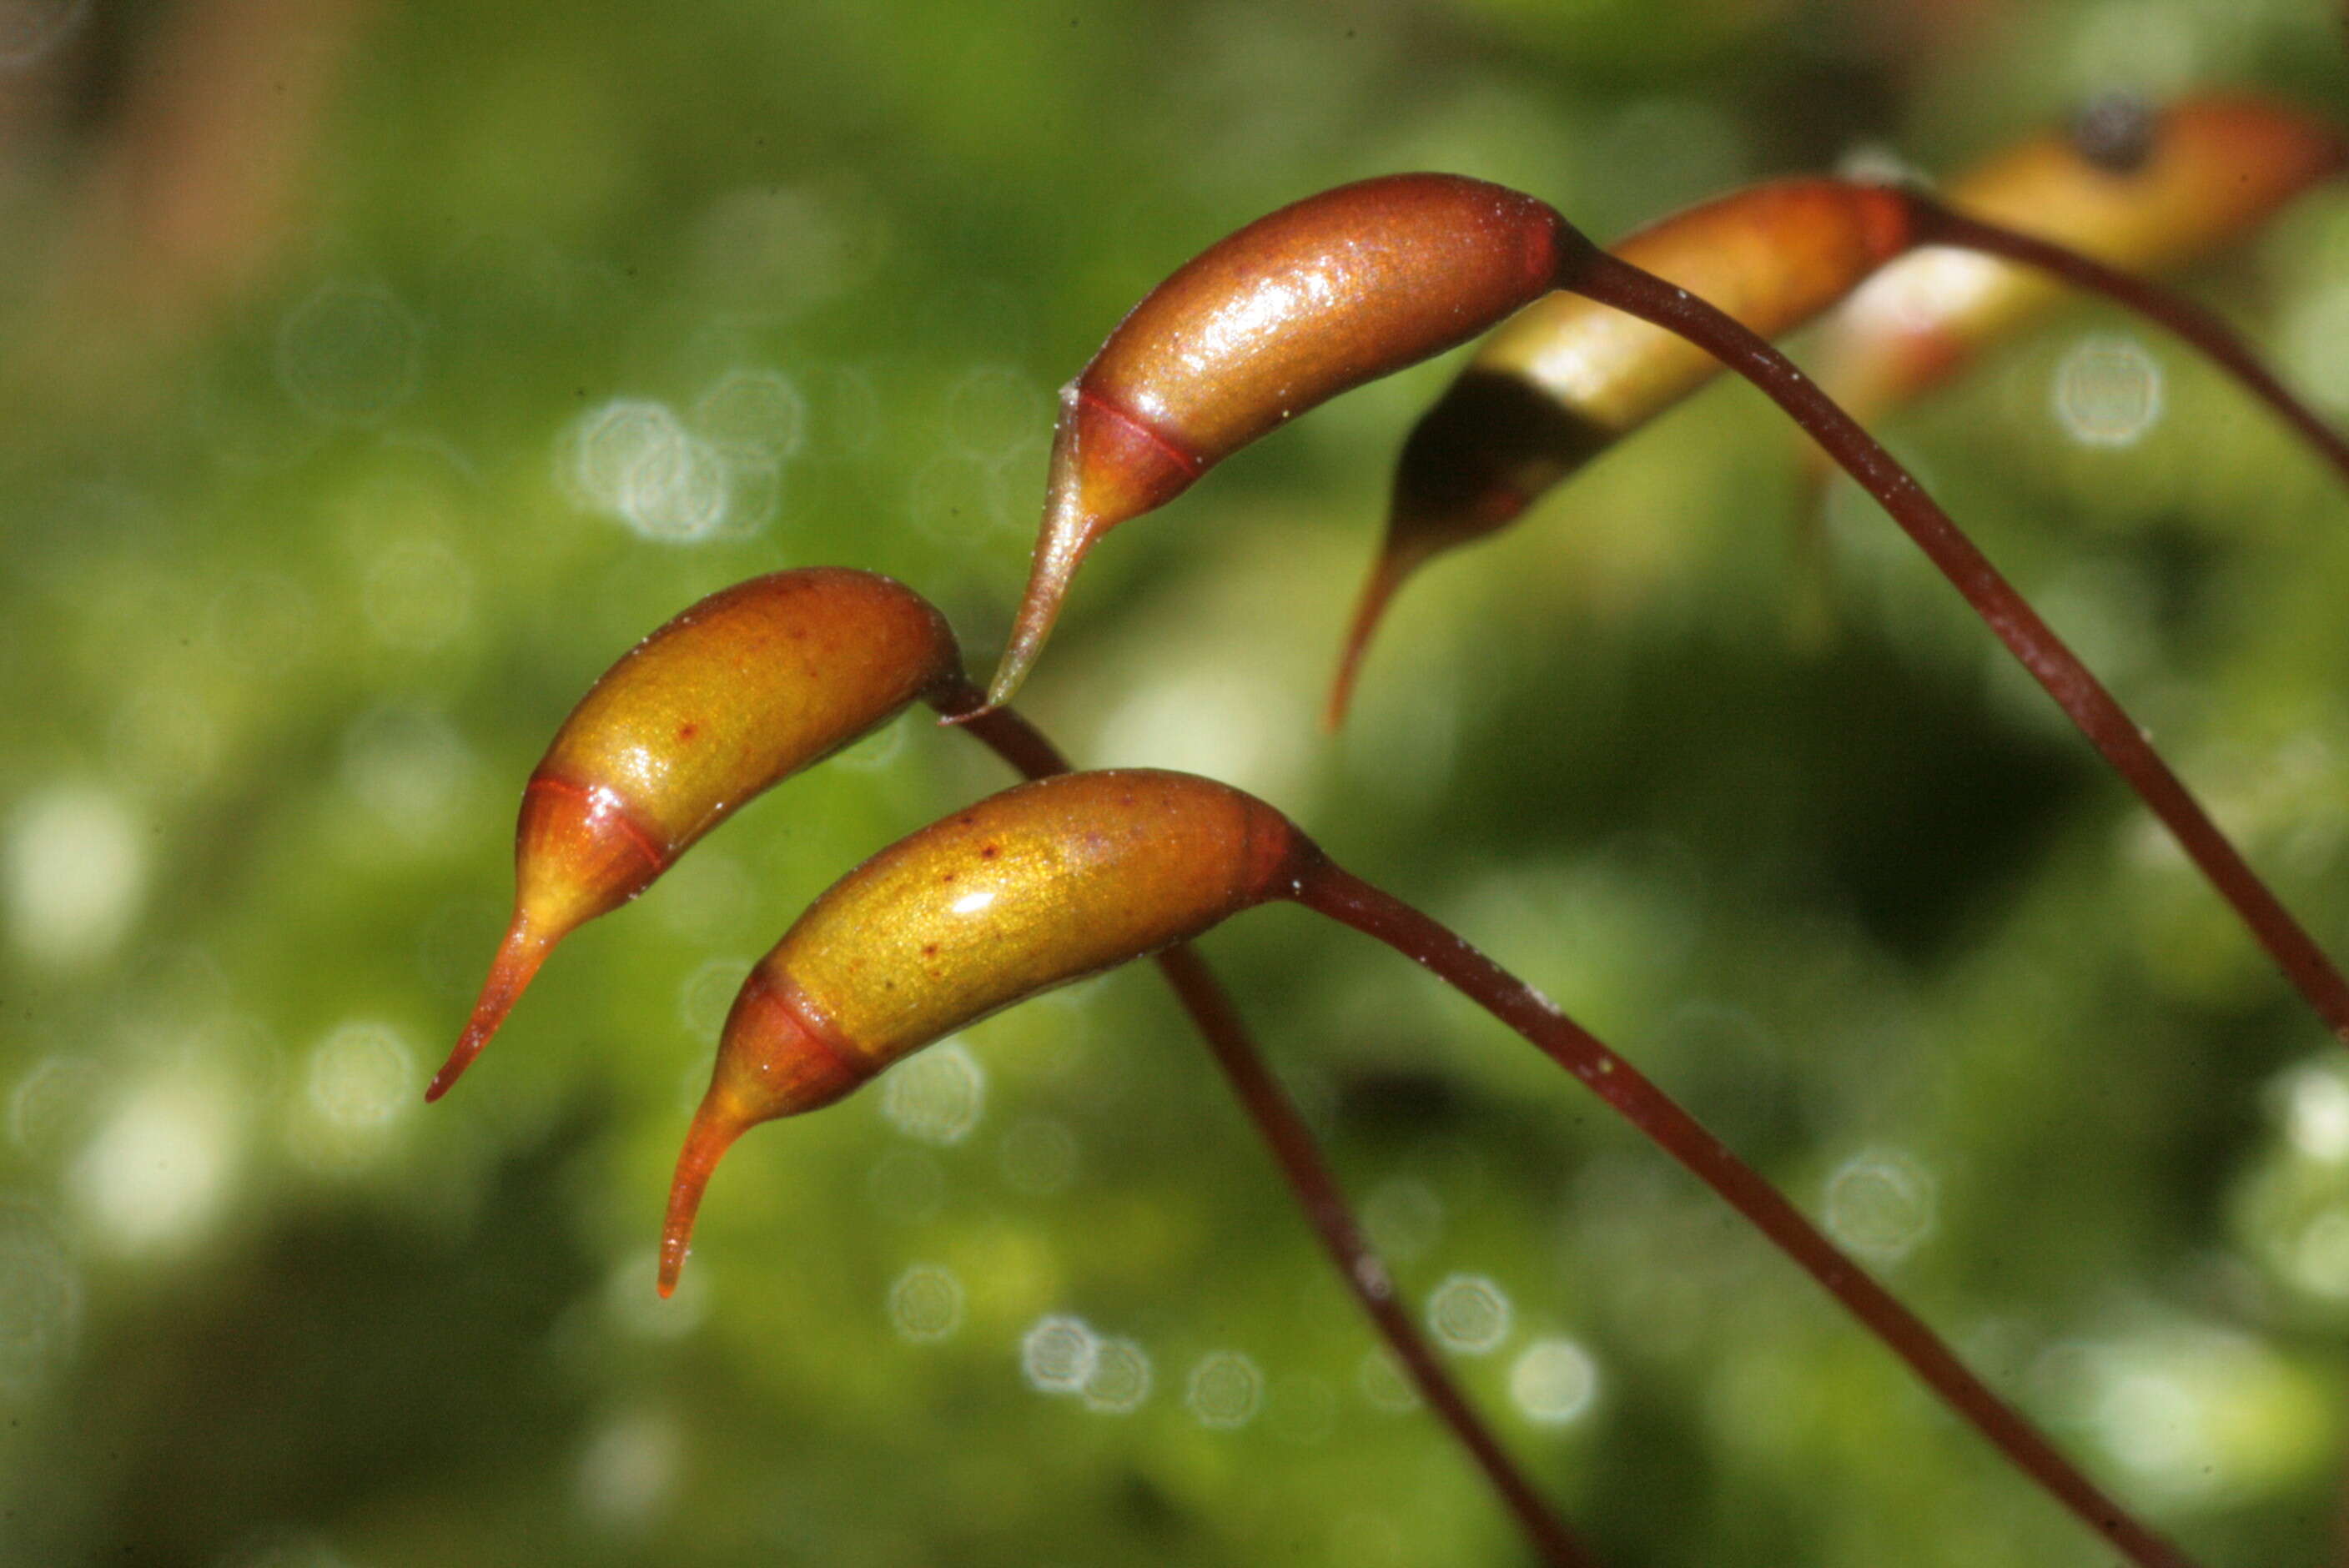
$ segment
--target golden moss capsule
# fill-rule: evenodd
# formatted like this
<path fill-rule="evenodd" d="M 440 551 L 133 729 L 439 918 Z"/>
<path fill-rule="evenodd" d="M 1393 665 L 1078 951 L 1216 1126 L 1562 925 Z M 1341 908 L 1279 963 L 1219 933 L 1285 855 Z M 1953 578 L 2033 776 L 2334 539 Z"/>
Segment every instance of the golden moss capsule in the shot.
<path fill-rule="evenodd" d="M 1463 342 L 1548 290 L 1588 243 L 1547 205 L 1510 190 L 1462 177 L 1417 173 L 1368 181 L 1313 196 L 1247 226 L 1185 264 L 1136 305 L 1061 397 L 1042 530 L 1010 643 L 988 694 L 991 705 L 1009 700 L 1040 651 L 1077 565 L 1094 542 L 1114 525 L 1164 504 L 1221 459 L 1291 418 L 1341 392 Z"/>
<path fill-rule="evenodd" d="M 723 1150 L 752 1124 L 826 1106 L 911 1052 L 968 1023 L 1040 993 L 1190 938 L 1244 909 L 1285 894 L 1316 851 L 1279 813 L 1234 789 L 1189 775 L 1139 769 L 1064 775 L 1001 792 L 904 840 L 864 862 L 818 899 L 750 974 L 728 1016 L 710 1087 L 697 1113 L 673 1182 L 661 1261 L 662 1293 L 673 1287 L 703 1188 Z"/>
<path fill-rule="evenodd" d="M 2337 130 L 2288 108 L 2250 98 L 2213 96 L 2154 109 L 2107 106 L 2080 119 L 2070 135 L 2043 136 L 1950 184 L 1942 199 L 1951 210 L 2059 242 L 2127 272 L 2159 273 L 2186 265 L 2253 232 L 2291 200 L 2349 165 L 2349 147 Z M 2054 304 L 2061 285 L 2030 270 L 1972 253 L 1933 247 L 1889 266 L 1855 294 L 1834 318 L 1820 359 L 1822 386 L 1862 419 L 1940 382 L 1961 368 L 1985 344 Z"/>
<path fill-rule="evenodd" d="M 1919 216 L 1900 192 L 1833 181 L 1788 180 L 1717 200 L 1649 227 L 1615 248 L 1616 254 L 1703 297 L 1764 337 L 1784 334 L 1841 302 L 1819 379 L 1833 397 L 1861 418 L 1955 371 L 1981 344 L 2024 319 L 2066 285 L 2049 275 L 1977 251 L 1920 245 Z M 1349 628 L 1325 718 L 1332 728 L 1341 721 L 1371 638 L 1397 590 L 1429 558 L 1499 529 L 1602 449 L 1719 372 L 1717 364 L 1680 339 L 1570 294 L 1532 304 L 1497 332 L 1408 438 L 1398 469 L 1386 540 Z M 2039 139 L 1953 185 L 1947 204 L 1971 217 L 2054 242 L 2133 273 L 2174 267 L 2250 231 L 2292 196 L 2344 163 L 2339 135 L 2299 115 L 2246 98 L 2204 98 L 2159 112 L 2107 106 L 2078 121 L 2071 136 Z"/>
<path fill-rule="evenodd" d="M 557 941 L 580 925 L 640 894 L 695 841 L 766 789 L 853 741 L 944 683 L 961 681 L 958 649 L 943 617 L 919 595 L 890 579 L 849 569 L 787 570 L 749 581 L 702 600 L 647 637 L 597 681 L 564 724 L 526 786 L 516 837 L 516 900 L 511 925 L 462 1037 L 426 1093 L 437 1099 L 480 1052 Z"/>
<path fill-rule="evenodd" d="M 1519 311 L 1479 348 L 1463 373 L 1411 432 L 1399 462 L 1385 542 L 1350 628 L 1327 717 L 1332 727 L 1341 717 L 1370 638 L 1392 597 L 1412 573 L 1438 552 L 1505 527 L 1546 490 L 1720 373 L 1720 363 L 1688 340 L 1578 294 L 1557 292 Z M 1662 220 L 1613 247 L 1614 254 L 1698 295 L 1766 338 L 1790 331 L 1835 304 L 1910 242 L 1909 214 L 1898 192 L 1837 181 L 1800 179 L 1767 183 L 1710 201 Z"/>

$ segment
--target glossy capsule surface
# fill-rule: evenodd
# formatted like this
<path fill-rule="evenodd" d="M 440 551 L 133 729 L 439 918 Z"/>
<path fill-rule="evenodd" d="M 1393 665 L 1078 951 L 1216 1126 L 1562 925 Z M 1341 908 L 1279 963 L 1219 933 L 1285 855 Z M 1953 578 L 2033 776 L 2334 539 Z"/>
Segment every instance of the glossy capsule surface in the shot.
<path fill-rule="evenodd" d="M 2338 130 L 2292 109 L 2248 97 L 2211 95 L 2162 108 L 2107 112 L 2085 118 L 2071 134 L 2040 137 L 1951 182 L 1941 199 L 1957 211 L 2061 243 L 2125 271 L 2155 273 L 2187 265 L 2247 235 L 2309 187 L 2343 171 L 2349 150 Z M 2062 285 L 2033 271 L 1972 253 L 1931 246 L 1883 269 L 1837 314 L 1820 357 L 1820 382 L 1861 418 L 1948 378 L 1992 339 L 2055 303 Z"/>
<path fill-rule="evenodd" d="M 902 841 L 860 865 L 815 902 L 748 977 L 724 1027 L 716 1068 L 678 1164 L 663 1251 L 664 1290 L 673 1283 L 699 1195 L 720 1153 L 750 1125 L 826 1106 L 906 1055 L 995 1010 L 1192 937 L 1240 911 L 1286 893 L 1312 846 L 1280 814 L 1235 789 L 1189 775 L 1139 769 L 1062 775 L 999 793 Z"/>
<path fill-rule="evenodd" d="M 640 894 L 695 841 L 766 789 L 858 738 L 944 681 L 960 679 L 959 653 L 944 618 L 916 593 L 886 577 L 842 568 L 784 571 L 750 580 L 703 599 L 647 636 L 598 680 L 566 719 L 525 788 L 516 840 L 516 898 L 512 920 L 464 1035 L 427 1093 L 438 1099 L 483 1047 L 554 944 L 574 928 Z"/>
<path fill-rule="evenodd" d="M 1720 362 L 1682 337 L 1577 294 L 1559 292 L 1530 304 L 1491 335 L 1407 438 L 1398 464 L 1385 541 L 1349 631 L 1328 717 L 1332 727 L 1340 719 L 1370 638 L 1396 591 L 1431 556 L 1508 525 L 1542 494 L 1613 443 L 1720 374 Z M 1766 338 L 1791 331 L 1837 303 L 1911 241 L 1909 211 L 1897 192 L 1838 181 L 1795 178 L 1741 191 L 1662 219 L 1612 247 L 1614 254 L 1700 296 Z"/>
<path fill-rule="evenodd" d="M 1202 253 L 1147 295 L 1123 321 L 1061 397 L 1042 529 L 1011 644 L 988 695 L 992 703 L 1006 701 L 1039 653 L 1078 562 L 1102 533 L 1172 499 L 1216 462 L 1296 415 L 1343 391 L 1462 343 L 1549 290 L 1588 243 L 1546 204 L 1504 187 L 1453 175 L 1410 174 L 1367 181 L 1316 195 L 1257 221 Z"/>
<path fill-rule="evenodd" d="M 1837 181 L 1793 180 L 1731 195 L 1654 224 L 1615 247 L 1616 254 L 1707 300 L 1766 338 L 1793 330 L 1825 310 L 1836 310 L 1818 379 L 1832 397 L 1862 418 L 1956 371 L 1980 346 L 2051 303 L 2065 285 L 2044 273 L 1979 252 L 1916 244 L 1915 214 L 1898 191 Z M 1530 306 L 1496 332 L 1407 439 L 1397 472 L 1387 537 L 1348 630 L 1324 720 L 1341 723 L 1371 639 L 1399 587 L 1433 555 L 1499 530 L 1619 438 L 1719 373 L 1720 366 L 1682 340 L 1573 294 L 1554 294 Z M 2159 110 L 2112 104 L 2082 118 L 2070 135 L 2040 137 L 1952 184 L 1947 204 L 1969 216 L 2055 242 L 2129 273 L 2168 270 L 2239 237 L 2344 161 L 2339 134 L 2302 116 L 2254 99 L 2209 97 Z"/>
<path fill-rule="evenodd" d="M 1557 292 L 1520 311 L 1480 346 L 1462 376 L 1413 432 L 1398 471 L 1394 531 L 1471 530 L 1506 521 L 1540 491 L 1620 436 L 1648 421 L 1721 373 L 1720 362 L 1684 338 L 1578 294 Z M 1764 337 L 1784 335 L 1839 301 L 1910 242 L 1907 210 L 1896 191 L 1828 180 L 1786 180 L 1735 192 L 1663 219 L 1611 247 L 1615 254 L 1705 300 Z M 1502 444 L 1475 439 L 1478 423 L 1502 397 L 1495 381 L 1540 403 L 1544 412 L 1501 423 Z M 1468 492 L 1479 498 L 1469 516 L 1454 515 L 1448 503 Z"/>

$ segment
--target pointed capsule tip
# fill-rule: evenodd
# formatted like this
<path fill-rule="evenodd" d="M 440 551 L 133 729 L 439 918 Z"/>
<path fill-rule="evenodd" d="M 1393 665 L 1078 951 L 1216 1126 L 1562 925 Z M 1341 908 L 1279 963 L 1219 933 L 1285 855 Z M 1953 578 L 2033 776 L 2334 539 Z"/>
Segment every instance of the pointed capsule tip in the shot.
<path fill-rule="evenodd" d="M 428 1104 L 444 1096 L 490 1041 L 531 981 L 554 944 L 554 938 L 542 934 L 523 913 L 518 911 L 507 934 L 497 951 L 472 1014 L 456 1046 L 424 1091 Z"/>
<path fill-rule="evenodd" d="M 672 1183 L 659 1251 L 657 1291 L 664 1299 L 673 1294 L 688 1254 L 691 1233 L 705 1189 L 717 1163 L 730 1146 L 756 1119 L 742 1115 L 732 1096 L 714 1083 L 697 1111 L 679 1156 Z"/>
<path fill-rule="evenodd" d="M 942 725 L 955 726 L 966 723 L 981 713 L 993 711 L 1009 702 L 1019 692 L 1041 649 L 1044 635 L 1040 633 L 1025 645 L 1008 649 L 988 688 L 987 699 L 982 707 L 968 713 L 940 720 Z"/>
<path fill-rule="evenodd" d="M 1322 717 L 1325 733 L 1339 733 L 1348 717 L 1369 648 L 1400 588 L 1439 551 L 1413 534 L 1391 530 L 1390 536 L 1367 579 L 1340 647 L 1340 658 Z"/>
<path fill-rule="evenodd" d="M 940 727 L 957 727 L 991 714 L 996 708 L 987 700 L 986 694 L 969 681 L 958 666 L 925 691 L 924 697 L 938 716 L 936 721 Z"/>
<path fill-rule="evenodd" d="M 1343 642 L 1322 720 L 1324 731 L 1334 735 L 1343 727 L 1371 641 L 1396 592 L 1423 557 L 1418 554 L 1400 552 L 1390 547 L 1379 558 L 1367 580 Z"/>
<path fill-rule="evenodd" d="M 1036 663 L 1057 620 L 1075 569 L 1091 543 L 1081 536 L 1074 544 L 1064 546 L 1056 539 L 1039 549 L 1009 637 L 987 691 L 985 703 L 977 712 L 989 711 L 1008 704 L 1018 692 Z"/>
<path fill-rule="evenodd" d="M 1350 709 L 1363 650 L 1363 643 L 1350 638 L 1341 652 L 1339 666 L 1331 683 L 1320 720 L 1323 734 L 1334 737 L 1342 730 Z"/>
<path fill-rule="evenodd" d="M 1065 418 L 1058 436 L 1042 528 L 1032 559 L 1030 577 L 1015 616 L 1011 634 L 987 692 L 986 710 L 1006 706 L 1017 693 L 1040 655 L 1054 626 L 1077 569 L 1097 540 L 1119 521 L 1119 514 L 1105 515 L 1086 503 L 1070 420 Z"/>

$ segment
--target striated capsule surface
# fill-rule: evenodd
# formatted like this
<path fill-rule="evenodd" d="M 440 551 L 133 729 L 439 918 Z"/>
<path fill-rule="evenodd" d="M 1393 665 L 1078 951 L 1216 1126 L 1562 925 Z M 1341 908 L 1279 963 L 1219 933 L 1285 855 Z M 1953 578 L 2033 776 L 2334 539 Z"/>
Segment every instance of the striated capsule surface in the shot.
<path fill-rule="evenodd" d="M 1954 211 L 2058 242 L 2127 272 L 2159 273 L 2188 264 L 2252 232 L 2293 198 L 2349 165 L 2349 148 L 2339 131 L 2295 110 L 2248 97 L 2211 95 L 2162 108 L 2106 104 L 2082 117 L 2070 134 L 2039 137 L 1951 183 L 1941 198 Z M 2054 303 L 2061 285 L 2031 270 L 1972 253 L 1932 246 L 1884 269 L 1837 312 L 1821 357 L 1821 385 L 1861 418 L 1946 379 L 1988 342 Z"/>
<path fill-rule="evenodd" d="M 1172 499 L 1215 463 L 1286 420 L 1343 391 L 1464 341 L 1552 288 L 1589 244 L 1547 205 L 1511 190 L 1463 177 L 1417 173 L 1366 181 L 1309 198 L 1256 222 L 1202 253 L 1143 299 L 1062 395 L 1041 533 L 1012 639 L 988 695 L 991 704 L 1007 701 L 1039 653 L 1078 562 L 1102 533 Z"/>
<path fill-rule="evenodd" d="M 512 920 L 464 1034 L 427 1092 L 437 1099 L 481 1049 L 556 942 L 576 927 L 640 894 L 694 841 L 756 795 L 886 721 L 915 698 L 960 676 L 959 655 L 945 619 L 918 594 L 888 578 L 849 569 L 783 571 L 745 582 L 698 602 L 643 640 L 596 682 L 565 721 L 526 786 L 516 838 L 516 898 Z"/>
<path fill-rule="evenodd" d="M 1333 727 L 1342 716 L 1361 658 L 1388 603 L 1408 576 L 1434 554 L 1506 527 L 1542 494 L 1626 433 L 1661 413 L 1721 372 L 1720 363 L 1685 339 L 1579 294 L 1554 292 L 1518 312 L 1479 348 L 1464 371 L 1412 430 L 1399 459 L 1384 544 L 1350 628 L 1327 719 Z M 1783 335 L 1837 303 L 1911 241 L 1909 212 L 1898 192 L 1835 180 L 1796 179 L 1771 182 L 1702 203 L 1643 228 L 1613 248 L 1615 254 L 1713 304 L 1764 337 Z"/>
<path fill-rule="evenodd" d="M 971 806 L 876 854 L 818 898 L 746 980 L 726 1024 L 710 1087 L 696 1116 L 673 1185 L 661 1266 L 664 1293 L 674 1282 L 701 1191 L 721 1152 L 750 1125 L 826 1106 L 906 1055 L 967 1024 L 1028 997 L 1192 937 L 1237 912 L 1290 892 L 1298 869 L 1319 853 L 1282 815 L 1238 790 L 1192 775 L 1138 769 L 1063 775 L 1013 789 Z"/>

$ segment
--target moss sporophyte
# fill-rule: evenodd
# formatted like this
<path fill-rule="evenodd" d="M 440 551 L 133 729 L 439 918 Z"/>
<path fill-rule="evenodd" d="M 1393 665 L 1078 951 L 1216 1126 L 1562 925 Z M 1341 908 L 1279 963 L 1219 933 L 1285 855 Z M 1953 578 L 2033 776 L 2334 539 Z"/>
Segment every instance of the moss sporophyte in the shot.
<path fill-rule="evenodd" d="M 719 1158 L 751 1125 L 820 1109 L 967 1023 L 1136 957 L 1154 956 L 1255 1123 L 1319 1239 L 1395 1357 L 1548 1563 L 1596 1562 L 1541 1498 L 1423 1339 L 1307 1129 L 1188 940 L 1268 902 L 1299 903 L 1387 944 L 1519 1033 L 1711 1190 L 1816 1283 L 2016 1470 L 2137 1565 L 2189 1560 L 2105 1492 L 1782 1193 L 1628 1060 L 1448 928 L 1341 869 L 1272 804 L 1197 776 L 1140 769 L 1079 773 L 1006 703 L 1035 667 L 1081 562 L 1111 529 L 1161 507 L 1235 451 L 1330 398 L 1497 327 L 1402 446 L 1385 544 L 1348 635 L 1328 716 L 1335 727 L 1386 603 L 1435 554 L 1507 527 L 1551 487 L 1726 367 L 1754 384 L 1887 511 L 2147 808 L 2325 1026 L 2349 1038 L 2349 986 L 2109 693 L 1835 393 L 1872 412 L 1922 389 L 2038 306 L 2054 279 L 2102 294 L 2207 354 L 2347 477 L 2349 451 L 2216 317 L 2138 277 L 2237 240 L 2344 162 L 2338 133 L 2272 104 L 2216 96 L 2095 117 L 1998 160 L 1937 199 L 1906 188 L 1822 178 L 1772 181 L 1664 218 L 1604 251 L 1535 197 L 1454 174 L 1392 175 L 1309 196 L 1214 243 L 1143 297 L 1062 394 L 1032 575 L 989 690 L 969 682 L 945 617 L 903 584 L 841 567 L 778 572 L 715 593 L 649 635 L 589 689 L 524 787 L 512 920 L 471 1020 L 427 1096 L 443 1095 L 490 1039 L 563 936 L 635 897 L 743 804 L 922 700 L 1031 780 L 958 810 L 874 855 L 818 898 L 750 974 L 725 1022 L 715 1070 L 678 1161 L 660 1250 L 659 1288 L 671 1291 Z M 1765 341 L 1841 305 L 1826 377 L 1812 381 Z M 1971 285 L 1920 304 L 1903 273 L 1951 248 L 1971 253 Z M 1910 308 L 1888 314 L 1879 299 L 1906 287 Z"/>

